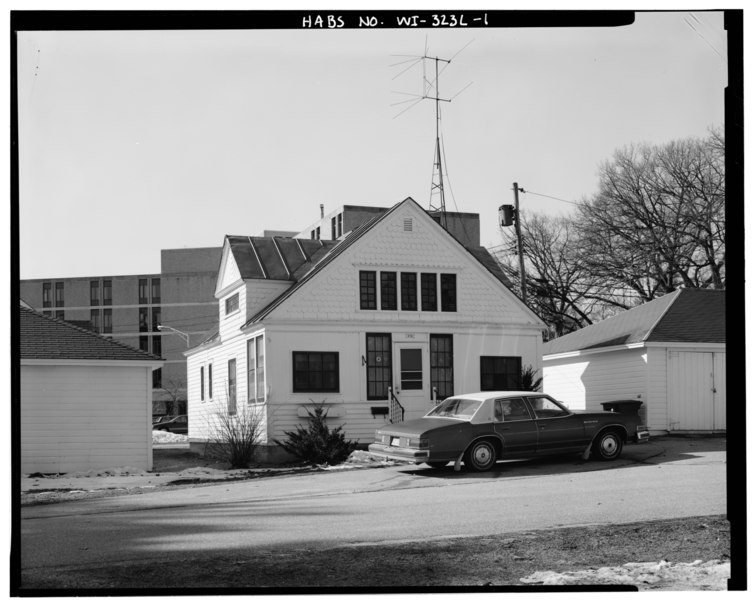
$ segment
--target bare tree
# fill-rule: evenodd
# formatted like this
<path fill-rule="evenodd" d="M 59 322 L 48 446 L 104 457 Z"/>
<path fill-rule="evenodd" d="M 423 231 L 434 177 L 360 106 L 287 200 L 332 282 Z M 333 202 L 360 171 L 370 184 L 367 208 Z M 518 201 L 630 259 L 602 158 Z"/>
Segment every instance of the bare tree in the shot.
<path fill-rule="evenodd" d="M 186 411 L 186 388 L 182 386 L 182 382 L 172 379 L 171 379 L 163 383 L 162 391 L 171 399 L 166 401 L 166 404 L 170 404 L 168 411 L 168 415 L 177 416 Z"/>
<path fill-rule="evenodd" d="M 725 287 L 724 201 L 725 195 L 723 135 L 714 131 L 707 140 L 691 139 L 672 142 L 661 147 L 644 145 L 632 146 L 616 152 L 612 160 L 601 166 L 599 191 L 593 199 L 580 205 L 577 222 L 583 263 L 605 282 L 605 301 L 629 308 L 639 302 L 646 302 L 681 287 Z"/>
<path fill-rule="evenodd" d="M 725 288 L 725 141 L 721 130 L 712 130 L 708 138 L 677 141 L 661 146 L 637 145 L 617 151 L 612 160 L 601 165 L 599 192 L 591 199 L 580 204 L 576 216 L 557 218 L 521 212 L 522 241 L 527 275 L 526 285 L 529 304 L 550 327 L 549 337 L 557 337 L 682 287 Z M 515 232 L 504 228 L 502 246 L 496 255 L 504 271 L 514 284 L 511 288 L 517 293 L 521 289 Z"/>
<path fill-rule="evenodd" d="M 583 262 L 578 251 L 579 243 L 571 217 L 551 217 L 534 213 L 530 215 L 522 212 L 521 226 L 523 251 L 525 256 L 526 283 L 528 300 L 531 307 L 549 326 L 548 337 L 557 337 L 593 323 L 593 314 L 598 304 L 595 293 L 596 285 L 595 278 Z M 505 273 L 516 284 L 512 288 L 517 292 L 521 289 L 515 232 L 506 228 L 503 233 L 504 241 L 502 249 L 496 255 Z"/>

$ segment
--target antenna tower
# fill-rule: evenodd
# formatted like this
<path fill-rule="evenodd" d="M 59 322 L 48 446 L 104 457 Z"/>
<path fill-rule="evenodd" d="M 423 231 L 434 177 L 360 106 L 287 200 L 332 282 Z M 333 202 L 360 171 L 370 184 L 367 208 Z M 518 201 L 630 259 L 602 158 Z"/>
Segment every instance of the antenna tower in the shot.
<path fill-rule="evenodd" d="M 441 139 L 441 117 L 440 102 L 450 102 L 469 86 L 471 82 L 451 98 L 441 98 L 439 90 L 439 75 L 451 62 L 455 57 L 471 43 L 471 41 L 450 59 L 429 56 L 426 42 L 424 55 L 410 57 L 411 64 L 396 77 L 402 74 L 421 61 L 423 68 L 423 88 L 422 95 L 406 94 L 416 98 L 411 106 L 400 112 L 397 116 L 408 110 L 422 100 L 435 100 L 436 135 L 432 178 L 430 194 L 429 211 L 433 216 L 437 216 L 441 225 L 446 228 L 447 224 L 444 179 L 443 150 Z M 428 61 L 434 61 L 434 71 L 428 75 Z M 440 63 L 444 63 L 444 67 L 440 68 Z"/>
<path fill-rule="evenodd" d="M 435 100 L 436 130 L 435 152 L 431 185 L 429 211 L 438 215 L 440 219 L 440 224 L 445 228 L 447 227 L 443 171 L 442 152 L 440 138 L 440 102 L 448 102 L 452 100 L 440 98 L 439 85 L 439 62 L 449 64 L 450 60 L 425 55 L 423 57 L 423 67 L 425 67 L 427 59 L 435 62 L 435 76 L 433 81 L 428 80 L 426 70 L 423 74 L 424 86 L 423 98 Z M 437 196 L 436 203 L 434 203 L 434 196 Z M 434 93 L 434 96 L 428 95 Z"/>

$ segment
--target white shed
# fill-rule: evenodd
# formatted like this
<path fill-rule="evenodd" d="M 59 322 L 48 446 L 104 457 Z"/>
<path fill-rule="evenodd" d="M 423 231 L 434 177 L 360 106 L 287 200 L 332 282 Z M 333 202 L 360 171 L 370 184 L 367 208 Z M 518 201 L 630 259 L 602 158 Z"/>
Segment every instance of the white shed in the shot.
<path fill-rule="evenodd" d="M 573 408 L 601 409 L 601 403 L 610 400 L 642 400 L 641 414 L 653 434 L 726 431 L 726 297 L 724 290 L 681 289 L 603 321 L 544 344 L 543 369 L 543 390 Z"/>
<path fill-rule="evenodd" d="M 111 340 L 62 320 L 46 316 L 22 305 L 20 309 L 20 382 L 18 403 L 21 427 L 21 473 L 60 473 L 127 466 L 147 470 L 152 468 L 151 416 L 152 412 L 152 371 L 162 365 L 161 359 L 127 345 Z"/>

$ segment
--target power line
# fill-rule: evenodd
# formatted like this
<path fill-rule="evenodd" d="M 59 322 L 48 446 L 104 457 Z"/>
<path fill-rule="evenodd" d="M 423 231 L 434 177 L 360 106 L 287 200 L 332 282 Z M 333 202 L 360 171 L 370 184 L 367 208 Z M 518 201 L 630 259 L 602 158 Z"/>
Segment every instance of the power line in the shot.
<path fill-rule="evenodd" d="M 563 202 L 571 204 L 579 207 L 580 203 L 552 196 L 534 192 L 530 190 L 526 190 L 522 189 L 522 193 L 528 194 L 532 194 L 534 195 L 552 199 Z"/>

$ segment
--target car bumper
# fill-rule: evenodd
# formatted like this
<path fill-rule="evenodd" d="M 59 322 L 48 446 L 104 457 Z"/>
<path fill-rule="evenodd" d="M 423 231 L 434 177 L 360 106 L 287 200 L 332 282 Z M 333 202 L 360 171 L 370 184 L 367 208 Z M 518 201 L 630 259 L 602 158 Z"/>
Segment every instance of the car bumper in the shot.
<path fill-rule="evenodd" d="M 638 427 L 636 435 L 636 443 L 644 443 L 649 441 L 650 437 L 650 433 L 647 427 L 640 428 Z"/>
<path fill-rule="evenodd" d="M 409 462 L 416 464 L 421 464 L 427 462 L 429 458 L 429 450 L 418 450 L 406 448 L 391 446 L 379 443 L 373 443 L 368 446 L 368 451 L 372 454 L 384 458 Z"/>

